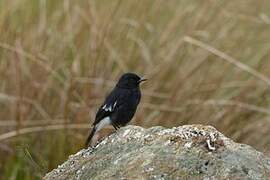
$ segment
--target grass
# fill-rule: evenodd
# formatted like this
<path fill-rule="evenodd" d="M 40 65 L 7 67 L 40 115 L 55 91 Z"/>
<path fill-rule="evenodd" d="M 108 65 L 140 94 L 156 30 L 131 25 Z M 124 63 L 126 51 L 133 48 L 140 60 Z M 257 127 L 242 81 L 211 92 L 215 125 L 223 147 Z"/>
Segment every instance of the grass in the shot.
<path fill-rule="evenodd" d="M 68 156 L 81 148 L 88 133 L 87 126 L 94 118 L 96 110 L 106 94 L 113 86 L 118 77 L 124 72 L 132 71 L 147 77 L 149 81 L 143 85 L 143 98 L 138 111 L 132 123 L 145 127 L 160 125 L 170 127 L 186 124 L 203 124 L 212 125 L 229 137 L 238 142 L 250 144 L 260 151 L 270 154 L 270 118 L 270 97 L 269 93 L 270 81 L 270 45 L 269 41 L 270 15 L 270 2 L 266 0 L 215 1 L 211 0 L 202 1 L 190 0 L 177 1 L 153 0 L 144 1 L 124 0 L 111 1 L 99 0 L 66 1 L 43 0 L 36 1 L 24 0 L 1 0 L 0 5 L 0 153 L 0 175 L 2 179 L 39 179 L 47 172 L 65 160 Z"/>

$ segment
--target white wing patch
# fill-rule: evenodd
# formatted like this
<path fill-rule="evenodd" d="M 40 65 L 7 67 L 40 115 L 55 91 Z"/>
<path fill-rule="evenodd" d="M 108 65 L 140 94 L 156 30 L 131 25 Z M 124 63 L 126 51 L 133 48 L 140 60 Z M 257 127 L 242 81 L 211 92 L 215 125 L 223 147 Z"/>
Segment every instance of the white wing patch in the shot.
<path fill-rule="evenodd" d="M 113 106 L 113 110 L 117 104 L 117 101 L 116 101 Z"/>
<path fill-rule="evenodd" d="M 114 106 L 105 104 L 102 108 L 103 110 L 111 112 L 113 111 L 117 103 L 117 101 L 112 105 Z"/>
<path fill-rule="evenodd" d="M 103 110 L 112 112 L 112 108 L 110 104 L 108 107 L 106 103 L 102 108 Z"/>

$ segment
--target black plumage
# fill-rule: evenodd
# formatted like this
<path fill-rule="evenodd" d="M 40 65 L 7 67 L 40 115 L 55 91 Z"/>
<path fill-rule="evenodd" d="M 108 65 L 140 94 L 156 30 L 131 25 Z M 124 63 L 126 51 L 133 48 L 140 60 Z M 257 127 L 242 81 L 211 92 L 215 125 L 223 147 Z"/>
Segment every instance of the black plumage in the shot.
<path fill-rule="evenodd" d="M 137 75 L 133 73 L 124 73 L 121 77 L 116 85 L 109 95 L 106 98 L 103 104 L 99 108 L 94 121 L 92 130 L 88 137 L 86 142 L 86 146 L 88 146 L 92 138 L 95 134 L 97 132 L 105 126 L 108 125 L 112 125 L 116 130 L 122 126 L 125 126 L 129 122 L 130 122 L 135 113 L 141 98 L 140 85 L 141 82 L 147 80 L 141 78 Z"/>

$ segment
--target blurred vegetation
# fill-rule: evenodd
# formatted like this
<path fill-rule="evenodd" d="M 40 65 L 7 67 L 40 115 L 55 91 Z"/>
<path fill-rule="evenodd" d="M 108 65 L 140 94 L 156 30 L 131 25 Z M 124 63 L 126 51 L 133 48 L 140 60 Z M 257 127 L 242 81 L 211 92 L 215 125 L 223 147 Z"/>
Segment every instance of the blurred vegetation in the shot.
<path fill-rule="evenodd" d="M 186 124 L 201 124 L 212 125 L 229 137 L 238 142 L 250 144 L 262 152 L 270 154 L 270 60 L 270 0 L 242 0 L 234 1 L 218 0 L 207 0 L 203 1 L 193 0 L 151 0 L 145 1 L 123 0 L 112 1 L 106 0 L 83 0 L 79 1 L 63 0 L 11 0 L 0 0 L 0 158 L 0 175 L 2 179 L 38 179 L 64 161 L 68 156 L 81 148 L 88 133 L 89 128 L 99 104 L 103 101 L 104 95 L 111 89 L 118 78 L 123 72 L 132 71 L 149 78 L 149 81 L 142 86 L 143 98 L 138 111 L 132 123 L 145 127 L 160 125 L 170 127 Z"/>

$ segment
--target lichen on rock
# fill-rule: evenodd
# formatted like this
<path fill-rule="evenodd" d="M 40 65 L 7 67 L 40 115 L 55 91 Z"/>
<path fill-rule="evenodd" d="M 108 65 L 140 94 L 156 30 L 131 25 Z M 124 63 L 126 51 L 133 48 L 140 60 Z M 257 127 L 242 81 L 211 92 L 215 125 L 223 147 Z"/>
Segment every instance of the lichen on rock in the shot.
<path fill-rule="evenodd" d="M 84 149 L 73 155 L 71 155 L 67 161 L 46 175 L 44 179 L 48 180 L 53 179 L 128 179 L 255 179 L 270 179 L 270 158 L 259 152 L 247 145 L 235 143 L 211 126 L 193 125 L 186 125 L 169 129 L 161 127 L 155 127 L 147 129 L 135 126 L 129 126 L 122 128 L 113 134 L 101 141 L 97 146 Z"/>

